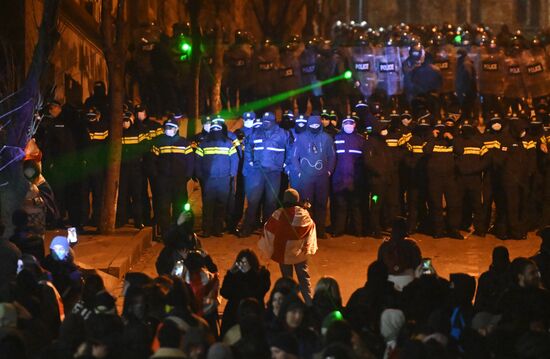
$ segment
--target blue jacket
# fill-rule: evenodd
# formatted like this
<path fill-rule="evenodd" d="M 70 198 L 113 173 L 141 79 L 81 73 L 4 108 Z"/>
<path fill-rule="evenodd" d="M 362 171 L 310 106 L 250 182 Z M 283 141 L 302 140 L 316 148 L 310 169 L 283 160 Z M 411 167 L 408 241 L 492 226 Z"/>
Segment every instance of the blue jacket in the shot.
<path fill-rule="evenodd" d="M 336 166 L 332 178 L 333 190 L 337 192 L 345 190 L 352 190 L 356 189 L 364 179 L 364 174 L 363 151 L 366 141 L 364 137 L 355 132 L 348 134 L 343 131 L 335 135 L 334 141 L 336 152 Z"/>
<path fill-rule="evenodd" d="M 292 170 L 299 174 L 301 178 L 312 176 L 328 175 L 334 172 L 336 159 L 333 141 L 332 137 L 321 130 L 319 133 L 312 133 L 308 131 L 299 135 L 293 145 L 292 158 Z"/>
<path fill-rule="evenodd" d="M 282 172 L 285 161 L 286 151 L 289 141 L 289 134 L 283 129 L 275 125 L 269 129 L 259 128 L 254 130 L 250 135 L 245 138 L 245 166 L 255 169 L 261 169 L 264 171 L 277 171 Z"/>
<path fill-rule="evenodd" d="M 216 132 L 212 132 L 197 146 L 195 153 L 196 157 L 195 162 L 195 172 L 197 177 L 202 180 L 207 180 L 211 178 L 228 177 L 232 177 L 236 176 L 238 167 L 238 161 L 237 150 L 230 139 L 220 132 L 218 137 Z"/>

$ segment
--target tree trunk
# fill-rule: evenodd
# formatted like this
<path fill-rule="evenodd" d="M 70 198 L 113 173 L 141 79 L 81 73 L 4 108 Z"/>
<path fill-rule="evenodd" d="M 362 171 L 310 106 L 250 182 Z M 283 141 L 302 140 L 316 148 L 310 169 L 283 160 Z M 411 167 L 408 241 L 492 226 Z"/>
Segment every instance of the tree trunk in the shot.
<path fill-rule="evenodd" d="M 221 21 L 219 20 L 219 16 L 217 16 L 216 25 L 215 29 L 216 33 L 215 44 L 213 58 L 213 82 L 211 98 L 211 113 L 218 113 L 222 110 L 221 97 L 221 86 L 224 66 L 223 61 L 224 50 L 223 45 L 223 35 Z"/>
<path fill-rule="evenodd" d="M 188 0 L 187 4 L 189 13 L 192 43 L 191 62 L 191 79 L 189 83 L 190 87 L 188 93 L 190 98 L 189 103 L 187 133 L 187 137 L 193 136 L 196 131 L 196 120 L 200 118 L 199 103 L 199 95 L 201 56 L 201 36 L 199 18 L 201 7 L 201 0 Z"/>
<path fill-rule="evenodd" d="M 107 61 L 109 73 L 110 120 L 109 135 L 108 152 L 103 204 L 99 224 L 99 232 L 103 234 L 112 233 L 115 229 L 117 209 L 118 189 L 120 176 L 122 141 L 122 110 L 124 102 L 124 63 L 116 58 L 113 64 Z"/>
<path fill-rule="evenodd" d="M 112 14 L 112 0 L 102 0 L 102 14 L 101 27 L 104 44 L 104 53 L 108 69 L 110 109 L 109 117 L 110 121 L 108 143 L 108 152 L 103 203 L 98 228 L 100 233 L 106 234 L 114 232 L 115 228 L 118 190 L 120 175 L 122 140 L 122 111 L 125 94 L 125 61 L 128 33 L 124 19 L 124 12 L 125 0 L 119 0 L 117 5 L 116 20 Z"/>
<path fill-rule="evenodd" d="M 35 47 L 31 64 L 25 81 L 17 97 L 14 108 L 21 107 L 17 112 L 3 120 L 4 124 L 11 120 L 7 128 L 6 146 L 14 146 L 2 152 L 0 167 L 7 166 L 0 172 L 1 176 L 0 197 L 1 217 L 5 226 L 3 238 L 7 238 L 13 234 L 13 226 L 11 222 L 12 213 L 19 208 L 28 189 L 28 182 L 22 175 L 20 156 L 28 141 L 28 132 L 33 120 L 34 110 L 39 101 L 41 76 L 47 65 L 47 61 L 59 36 L 57 29 L 57 18 L 59 6 L 59 0 L 44 0 L 42 20 L 39 30 L 39 37 Z"/>

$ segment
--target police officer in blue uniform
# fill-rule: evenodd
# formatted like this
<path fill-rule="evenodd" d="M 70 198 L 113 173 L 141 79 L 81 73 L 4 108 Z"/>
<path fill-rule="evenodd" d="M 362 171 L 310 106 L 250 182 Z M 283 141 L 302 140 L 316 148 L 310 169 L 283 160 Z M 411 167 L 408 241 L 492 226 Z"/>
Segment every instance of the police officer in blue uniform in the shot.
<path fill-rule="evenodd" d="M 248 204 L 246 211 L 243 226 L 239 236 L 244 237 L 249 236 L 256 227 L 258 211 L 263 197 L 262 216 L 264 222 L 277 209 L 277 199 L 279 192 L 282 171 L 285 161 L 286 149 L 288 145 L 289 139 L 288 133 L 277 125 L 275 114 L 271 112 L 265 112 L 261 118 L 262 122 L 261 126 L 253 131 L 245 140 L 245 165 L 246 170 L 245 179 L 245 191 Z"/>
<path fill-rule="evenodd" d="M 312 206 L 313 218 L 317 226 L 317 234 L 318 238 L 326 238 L 325 227 L 326 210 L 330 187 L 330 176 L 334 171 L 336 158 L 333 141 L 332 137 L 323 131 L 320 115 L 315 114 L 308 117 L 308 131 L 298 136 L 293 146 L 292 153 L 292 169 L 298 176 L 300 196 L 311 203 Z"/>
<path fill-rule="evenodd" d="M 227 198 L 226 207 L 226 216 L 225 221 L 227 225 L 227 230 L 232 233 L 236 233 L 237 226 L 241 216 L 235 214 L 238 212 L 235 208 L 236 206 L 236 202 L 235 198 L 236 194 L 237 181 L 236 177 L 232 177 L 231 180 L 230 192 Z M 229 130 L 228 129 L 224 119 L 220 115 L 216 115 L 212 120 L 212 125 L 219 123 L 222 127 L 222 132 L 224 136 L 231 140 L 234 148 L 236 149 L 238 158 L 242 159 L 244 155 L 241 147 L 241 143 L 236 133 Z"/>
<path fill-rule="evenodd" d="M 152 151 L 155 156 L 155 169 L 157 173 L 158 185 L 159 204 L 158 225 L 160 225 L 161 231 L 165 232 L 169 226 L 171 221 L 171 214 L 174 219 L 178 216 L 188 198 L 187 191 L 187 183 L 193 173 L 193 151 L 190 143 L 183 137 L 178 135 L 179 125 L 175 118 L 172 116 L 164 123 L 164 134 L 159 137 L 152 149 Z"/>
<path fill-rule="evenodd" d="M 224 229 L 222 219 L 225 215 L 226 203 L 231 191 L 231 181 L 237 175 L 238 161 L 237 150 L 230 139 L 224 135 L 221 121 L 213 121 L 210 131 L 206 137 L 197 147 L 195 151 L 196 156 L 195 161 L 195 174 L 200 179 L 203 195 L 203 232 L 200 236 L 208 237 L 212 234 L 217 237 L 221 237 Z"/>
<path fill-rule="evenodd" d="M 362 221 L 361 206 L 362 199 L 361 195 L 362 185 L 364 181 L 363 151 L 365 143 L 365 138 L 356 132 L 356 120 L 349 115 L 342 122 L 342 131 L 336 134 L 334 141 L 336 152 L 336 165 L 332 179 L 332 194 L 331 199 L 332 205 L 334 211 L 333 215 L 332 232 L 333 237 L 337 237 L 347 232 L 348 222 L 353 229 L 353 233 L 357 236 L 361 236 L 363 231 Z"/>

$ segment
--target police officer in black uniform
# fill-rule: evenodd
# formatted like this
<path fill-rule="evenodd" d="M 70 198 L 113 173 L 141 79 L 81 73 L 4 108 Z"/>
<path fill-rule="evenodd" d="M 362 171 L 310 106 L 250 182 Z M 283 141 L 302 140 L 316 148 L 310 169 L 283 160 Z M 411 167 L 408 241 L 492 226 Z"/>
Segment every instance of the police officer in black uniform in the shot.
<path fill-rule="evenodd" d="M 144 176 L 143 175 L 143 163 L 144 149 L 148 139 L 148 131 L 142 126 L 140 122 L 135 121 L 134 114 L 128 111 L 123 113 L 122 126 L 123 126 L 121 164 L 119 188 L 117 206 L 117 226 L 124 226 L 128 221 L 128 213 L 127 209 L 130 205 L 135 228 L 139 229 L 143 228 L 143 202 L 142 197 Z"/>
<path fill-rule="evenodd" d="M 487 150 L 486 156 L 487 166 L 483 174 L 483 216 L 485 223 L 485 227 L 491 233 L 501 239 L 506 239 L 506 223 L 505 197 L 504 190 L 502 186 L 502 160 L 503 154 L 501 147 L 505 133 L 503 120 L 498 113 L 494 113 L 489 117 L 488 127 L 482 135 L 484 146 Z M 492 206 L 494 202 L 495 206 L 495 222 L 491 223 Z"/>
<path fill-rule="evenodd" d="M 145 225 L 152 225 L 151 212 L 155 215 L 158 210 L 158 197 L 154 191 L 157 188 L 156 183 L 156 179 L 154 176 L 154 171 L 151 171 L 148 164 L 152 163 L 152 155 L 151 148 L 157 137 L 163 133 L 163 127 L 159 122 L 155 121 L 148 116 L 148 111 L 145 105 L 141 104 L 136 106 L 135 111 L 135 122 L 142 130 L 147 136 L 143 136 L 140 143 L 143 148 L 143 163 L 142 175 L 143 179 L 142 183 L 143 221 Z M 151 196 L 149 196 L 149 187 L 151 191 Z"/>
<path fill-rule="evenodd" d="M 456 161 L 459 176 L 458 180 L 461 194 L 462 218 L 462 224 L 463 228 L 468 228 L 473 220 L 474 234 L 484 238 L 486 231 L 482 203 L 482 174 L 485 169 L 487 164 L 486 155 L 487 150 L 484 146 L 481 136 L 471 119 L 465 118 L 460 127 L 460 132 L 455 141 L 456 152 L 457 156 Z"/>
<path fill-rule="evenodd" d="M 76 173 L 80 173 L 78 166 L 77 146 L 80 139 L 77 134 L 78 126 L 78 115 L 75 109 L 68 105 L 61 106 L 59 102 L 53 101 L 48 104 L 47 113 L 36 134 L 36 140 L 43 154 L 42 163 L 43 172 L 55 195 L 55 203 L 61 218 L 47 218 L 48 224 L 63 228 L 65 215 L 68 214 L 69 224 L 73 227 L 81 227 L 83 223 L 79 200 L 77 200 L 80 188 L 78 178 L 73 177 Z"/>
<path fill-rule="evenodd" d="M 156 173 L 158 180 L 159 210 L 157 222 L 163 232 L 169 227 L 171 220 L 171 215 L 174 219 L 181 211 L 188 198 L 187 191 L 187 183 L 193 173 L 193 151 L 190 143 L 183 137 L 178 134 L 179 126 L 178 122 L 172 115 L 164 125 L 164 134 L 160 136 L 152 148 L 152 151 L 155 156 L 154 161 Z"/>
<path fill-rule="evenodd" d="M 86 174 L 87 180 L 84 189 L 85 203 L 84 201 L 85 208 L 89 208 L 89 193 L 91 193 L 92 203 L 92 208 L 91 225 L 97 227 L 103 202 L 103 193 L 105 177 L 105 171 L 107 163 L 107 143 L 109 134 L 108 123 L 102 116 L 102 114 L 97 107 L 90 107 L 86 112 L 85 116 L 87 121 L 86 126 L 88 136 L 85 147 L 82 152 L 83 154 L 83 161 L 85 168 L 84 173 Z"/>
<path fill-rule="evenodd" d="M 455 167 L 455 150 L 454 146 L 455 136 L 455 132 L 453 126 L 449 126 L 448 121 L 437 120 L 433 133 L 433 137 L 427 143 L 424 149 L 428 155 L 427 164 L 427 173 L 429 186 L 428 190 L 430 215 L 432 220 L 432 237 L 440 238 L 446 235 L 456 239 L 464 239 L 459 231 L 460 219 L 460 205 L 456 172 Z M 446 222 L 444 217 L 443 198 L 445 196 L 446 210 Z M 444 230 L 448 227 L 447 231 Z"/>
<path fill-rule="evenodd" d="M 406 145 L 408 152 L 405 156 L 404 164 L 409 178 L 407 192 L 408 228 L 408 234 L 414 234 L 419 230 L 423 232 L 427 232 L 428 226 L 427 195 L 427 163 L 428 157 L 426 147 L 432 136 L 431 117 L 430 112 L 426 112 L 417 119 L 417 123 L 412 131 L 412 135 Z"/>

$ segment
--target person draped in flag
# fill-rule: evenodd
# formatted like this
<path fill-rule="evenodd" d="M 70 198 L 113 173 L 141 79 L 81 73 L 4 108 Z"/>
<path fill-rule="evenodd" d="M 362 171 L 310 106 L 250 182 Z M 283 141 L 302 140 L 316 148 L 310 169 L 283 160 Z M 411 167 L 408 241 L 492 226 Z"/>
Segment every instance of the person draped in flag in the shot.
<path fill-rule="evenodd" d="M 309 305 L 312 301 L 310 275 L 308 271 L 308 257 L 315 254 L 318 248 L 317 244 L 316 225 L 310 216 L 308 211 L 300 205 L 300 197 L 297 191 L 293 188 L 289 188 L 284 192 L 283 199 L 283 207 L 276 210 L 265 224 L 263 233 L 259 241 L 258 246 L 262 255 L 278 263 L 283 277 L 293 278 L 293 270 L 295 270 L 299 281 L 300 289 L 305 301 Z"/>

